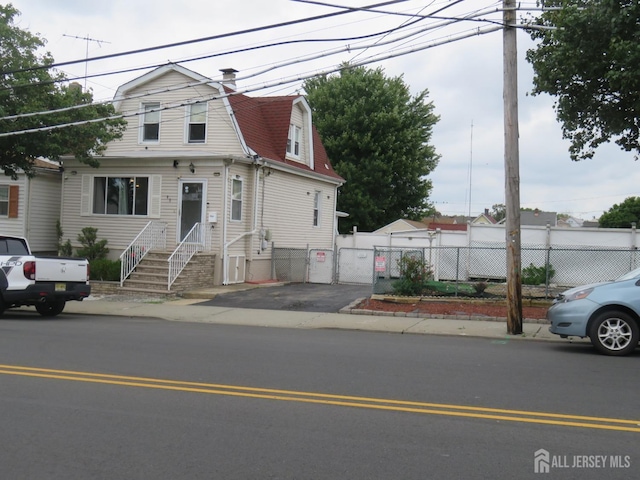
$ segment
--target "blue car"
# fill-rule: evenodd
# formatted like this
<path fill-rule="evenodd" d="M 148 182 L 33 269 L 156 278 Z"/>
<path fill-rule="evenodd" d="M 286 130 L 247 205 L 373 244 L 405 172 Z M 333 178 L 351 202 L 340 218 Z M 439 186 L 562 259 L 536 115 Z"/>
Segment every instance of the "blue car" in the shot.
<path fill-rule="evenodd" d="M 640 334 L 640 268 L 631 271 L 613 281 L 581 286 L 567 290 L 557 297 L 548 311 L 547 318 L 551 323 L 550 332 L 565 338 L 573 336 L 590 338 L 591 343 L 601 353 L 609 355 L 626 355 L 632 353 L 638 345 Z"/>

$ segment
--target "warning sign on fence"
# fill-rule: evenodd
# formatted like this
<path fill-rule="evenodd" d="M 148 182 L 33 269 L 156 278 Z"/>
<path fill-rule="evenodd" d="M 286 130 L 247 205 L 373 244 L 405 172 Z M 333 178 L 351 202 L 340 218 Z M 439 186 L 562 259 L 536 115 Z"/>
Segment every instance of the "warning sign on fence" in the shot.
<path fill-rule="evenodd" d="M 379 256 L 375 258 L 375 271 L 378 272 L 384 272 L 386 269 L 386 258 L 382 256 Z"/>

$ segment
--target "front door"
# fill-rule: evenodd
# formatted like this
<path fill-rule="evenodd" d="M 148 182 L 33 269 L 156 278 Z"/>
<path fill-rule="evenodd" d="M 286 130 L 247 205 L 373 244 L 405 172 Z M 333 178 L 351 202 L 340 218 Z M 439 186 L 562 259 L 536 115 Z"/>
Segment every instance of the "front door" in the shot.
<path fill-rule="evenodd" d="M 189 232 L 194 225 L 199 222 L 204 223 L 204 200 L 206 193 L 206 181 L 202 180 L 180 180 L 180 195 L 179 202 L 180 206 L 179 213 L 179 225 L 180 225 L 178 242 L 181 242 Z"/>

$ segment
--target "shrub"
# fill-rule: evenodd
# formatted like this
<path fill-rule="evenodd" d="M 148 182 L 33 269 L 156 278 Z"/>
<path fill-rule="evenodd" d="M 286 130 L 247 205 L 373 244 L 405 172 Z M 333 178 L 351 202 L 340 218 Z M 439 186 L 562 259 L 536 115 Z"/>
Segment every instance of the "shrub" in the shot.
<path fill-rule="evenodd" d="M 400 279 L 392 283 L 394 293 L 405 296 L 412 296 L 421 295 L 424 291 L 428 290 L 428 282 L 432 277 L 432 273 L 430 268 L 423 258 L 405 255 L 398 261 L 400 272 Z"/>
<path fill-rule="evenodd" d="M 528 267 L 523 268 L 522 273 L 522 284 L 527 285 L 540 285 L 545 284 L 552 279 L 555 274 L 555 271 L 551 265 L 548 266 L 548 277 L 547 274 L 547 268 L 544 266 L 537 267 L 531 263 Z"/>
<path fill-rule="evenodd" d="M 473 290 L 474 288 L 476 294 L 478 295 L 482 295 L 488 287 L 488 283 L 483 281 L 480 281 L 473 284 Z"/>
<path fill-rule="evenodd" d="M 85 227 L 77 237 L 78 241 L 84 246 L 78 249 L 77 254 L 81 257 L 87 258 L 90 262 L 93 260 L 106 258 L 109 250 L 106 246 L 108 240 L 104 239 L 99 241 L 97 239 L 97 233 L 98 229 L 91 227 Z"/>
<path fill-rule="evenodd" d="M 90 280 L 109 281 L 120 281 L 121 265 L 120 260 L 111 260 L 102 258 L 104 259 L 95 259 L 90 262 Z"/>
<path fill-rule="evenodd" d="M 63 232 L 60 221 L 58 219 L 56 222 L 57 246 L 58 256 L 65 257 L 71 257 L 73 254 L 73 250 L 71 245 L 70 240 L 67 239 L 64 243 L 62 242 Z"/>
<path fill-rule="evenodd" d="M 69 239 L 67 239 L 66 242 L 59 245 L 59 250 L 58 255 L 62 257 L 69 257 L 73 256 L 73 249 Z"/>

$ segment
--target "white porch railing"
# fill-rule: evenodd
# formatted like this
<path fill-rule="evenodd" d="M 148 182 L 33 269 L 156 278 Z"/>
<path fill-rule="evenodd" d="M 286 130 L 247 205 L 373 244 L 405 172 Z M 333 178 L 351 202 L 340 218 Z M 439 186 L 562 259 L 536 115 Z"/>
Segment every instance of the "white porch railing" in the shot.
<path fill-rule="evenodd" d="M 168 283 L 168 291 L 187 264 L 196 253 L 205 249 L 209 245 L 208 231 L 202 223 L 196 223 L 168 259 L 169 264 Z"/>
<path fill-rule="evenodd" d="M 154 248 L 166 249 L 166 233 L 167 227 L 166 223 L 150 221 L 131 243 L 123 252 L 120 256 L 121 265 L 120 286 L 122 287 L 124 280 L 126 280 L 147 253 Z"/>

